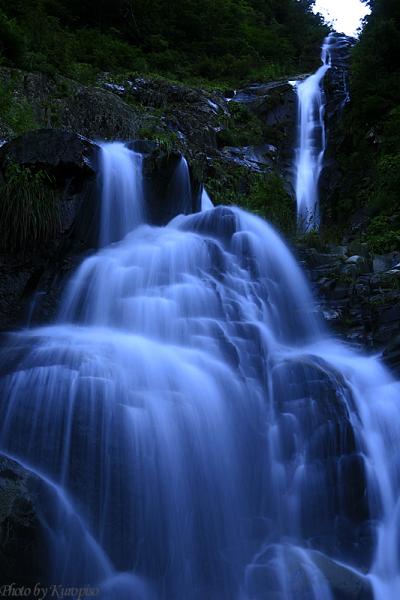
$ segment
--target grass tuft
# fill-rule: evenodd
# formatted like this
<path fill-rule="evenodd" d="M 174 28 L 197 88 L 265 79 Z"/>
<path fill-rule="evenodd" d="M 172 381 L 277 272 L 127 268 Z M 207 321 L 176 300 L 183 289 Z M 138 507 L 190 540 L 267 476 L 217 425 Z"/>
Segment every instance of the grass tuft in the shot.
<path fill-rule="evenodd" d="M 53 182 L 51 177 L 45 172 L 41 170 L 34 172 L 30 169 L 16 164 L 9 164 L 5 172 L 5 181 L 0 188 L 0 247 L 2 251 L 26 251 L 36 247 L 53 238 L 59 230 L 60 222 L 55 193 L 52 187 Z"/>

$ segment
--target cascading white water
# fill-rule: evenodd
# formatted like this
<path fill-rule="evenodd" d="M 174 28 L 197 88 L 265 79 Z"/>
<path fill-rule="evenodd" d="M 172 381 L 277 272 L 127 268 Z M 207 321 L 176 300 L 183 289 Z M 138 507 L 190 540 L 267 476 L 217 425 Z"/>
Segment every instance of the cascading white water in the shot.
<path fill-rule="evenodd" d="M 202 191 L 201 200 L 201 210 L 204 211 L 214 208 L 214 206 L 209 195 L 204 187 L 203 187 Z"/>
<path fill-rule="evenodd" d="M 326 149 L 325 110 L 325 97 L 323 87 L 324 78 L 328 70 L 332 68 L 332 57 L 349 47 L 350 39 L 345 36 L 332 32 L 323 42 L 321 56 L 322 64 L 316 72 L 303 81 L 297 82 L 291 82 L 297 92 L 298 116 L 298 134 L 297 147 L 295 153 L 295 191 L 296 197 L 298 226 L 299 230 L 305 232 L 318 229 L 320 224 L 319 189 L 319 182 L 324 163 L 324 157 Z M 343 79 L 340 84 L 342 96 L 339 109 L 343 109 L 349 99 L 349 93 L 346 73 L 343 70 Z"/>
<path fill-rule="evenodd" d="M 399 387 L 376 359 L 358 355 L 328 336 L 314 312 L 313 301 L 302 273 L 279 235 L 262 220 L 234 207 L 210 208 L 190 216 L 179 215 L 164 228 L 137 225 L 123 238 L 86 259 L 69 282 L 56 324 L 13 334 L 2 356 L 0 450 L 26 463 L 64 497 L 80 524 L 71 540 L 53 522 L 47 528 L 53 560 L 49 576 L 52 582 L 99 585 L 100 598 L 118 600 L 332 600 L 353 589 L 365 600 L 370 597 L 370 582 L 378 600 L 393 600 L 399 593 L 399 559 L 396 539 L 400 490 L 400 424 Z M 141 203 L 140 162 L 115 144 L 103 146 L 102 172 L 104 213 L 102 232 L 112 229 L 129 204 Z"/>
<path fill-rule="evenodd" d="M 111 145 L 106 143 L 101 145 L 101 165 L 100 169 L 102 174 L 101 186 L 102 192 L 100 230 L 99 242 L 101 246 L 105 246 L 112 242 L 120 239 L 144 220 L 143 188 L 142 177 L 138 175 L 142 168 L 142 155 L 126 147 L 122 142 L 116 142 Z M 136 202 L 131 201 L 133 196 Z"/>
<path fill-rule="evenodd" d="M 331 33 L 324 41 L 321 55 L 322 65 L 315 73 L 296 85 L 298 101 L 298 143 L 295 156 L 295 188 L 297 207 L 298 228 L 302 231 L 308 231 L 318 229 L 320 220 L 319 211 L 319 200 L 318 185 L 323 163 L 326 144 L 324 117 L 324 97 L 322 82 L 331 65 L 331 58 L 330 54 L 331 46 L 337 38 Z"/>

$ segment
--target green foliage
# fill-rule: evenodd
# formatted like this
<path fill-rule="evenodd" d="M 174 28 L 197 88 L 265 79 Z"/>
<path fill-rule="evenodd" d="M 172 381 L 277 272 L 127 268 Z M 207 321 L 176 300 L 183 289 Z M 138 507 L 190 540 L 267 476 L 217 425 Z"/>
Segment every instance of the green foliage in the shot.
<path fill-rule="evenodd" d="M 15 20 L 8 18 L 0 9 L 0 63 L 11 64 L 17 63 L 20 61 L 24 51 L 24 38 L 22 33 Z"/>
<path fill-rule="evenodd" d="M 344 123 L 342 135 L 344 140 L 339 158 L 343 178 L 346 182 L 339 194 L 337 202 L 336 220 L 346 226 L 357 211 L 363 221 L 376 216 L 378 221 L 373 220 L 366 234 L 375 251 L 385 251 L 397 244 L 398 229 L 387 224 L 378 231 L 376 223 L 381 224 L 380 217 L 393 217 L 400 212 L 400 55 L 398 51 L 400 44 L 400 3 L 396 0 L 375 0 L 367 2 L 371 8 L 371 13 L 367 18 L 358 43 L 353 50 L 352 62 L 351 93 L 352 100 Z"/>
<path fill-rule="evenodd" d="M 43 171 L 34 172 L 28 168 L 12 164 L 7 167 L 5 174 L 5 181 L 0 188 L 0 231 L 1 247 L 10 251 L 24 251 L 37 246 L 51 239 L 59 229 L 59 217 L 55 195 L 51 186 L 52 182 L 50 177 Z"/>
<path fill-rule="evenodd" d="M 388 155 L 383 154 L 379 159 L 375 175 L 374 186 L 368 204 L 371 214 L 382 213 L 391 213 L 392 211 L 400 209 L 400 199 L 399 195 L 400 187 L 400 154 Z"/>
<path fill-rule="evenodd" d="M 230 205 L 237 205 L 266 219 L 287 235 L 293 235 L 296 228 L 295 206 L 292 199 L 286 191 L 281 177 L 275 172 L 262 174 L 249 172 L 248 169 L 238 166 L 228 165 L 224 162 L 220 164 L 214 164 L 214 169 L 212 175 L 208 174 L 205 182 L 207 190 L 215 204 Z"/>
<path fill-rule="evenodd" d="M 238 146 L 255 145 L 263 142 L 264 137 L 260 119 L 255 116 L 245 105 L 233 102 L 229 104 L 230 114 L 230 118 L 226 119 L 226 127 L 218 133 L 218 144 L 221 146 Z"/>
<path fill-rule="evenodd" d="M 396 251 L 400 250 L 400 225 L 399 218 L 398 220 L 381 215 L 372 219 L 364 236 L 365 241 L 367 242 L 371 251 L 380 254 Z"/>
<path fill-rule="evenodd" d="M 27 99 L 14 94 L 14 89 L 13 80 L 8 83 L 0 83 L 0 115 L 5 125 L 11 128 L 14 132 L 19 134 L 37 127 L 37 125 L 32 108 Z"/>
<path fill-rule="evenodd" d="M 249 193 L 240 204 L 245 208 L 268 220 L 286 235 L 292 235 L 295 230 L 295 213 L 293 200 L 285 190 L 282 178 L 276 172 L 256 177 L 252 182 Z"/>
<path fill-rule="evenodd" d="M 94 71 L 121 71 L 125 70 L 162 73 L 166 76 L 186 81 L 198 78 L 216 82 L 223 81 L 233 83 L 254 78 L 273 78 L 293 71 L 311 69 L 318 60 L 318 48 L 326 29 L 320 17 L 313 14 L 311 0 L 168 0 L 103 0 L 93 7 L 93 3 L 85 0 L 0 0 L 0 55 L 12 65 L 51 73 L 55 72 L 92 81 Z"/>

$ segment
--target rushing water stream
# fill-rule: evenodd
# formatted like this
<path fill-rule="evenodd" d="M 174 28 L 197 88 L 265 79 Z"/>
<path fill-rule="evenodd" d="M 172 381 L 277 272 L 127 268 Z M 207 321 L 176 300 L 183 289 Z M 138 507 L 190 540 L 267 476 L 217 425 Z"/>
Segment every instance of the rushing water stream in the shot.
<path fill-rule="evenodd" d="M 2 355 L 0 449 L 36 473 L 44 484 L 41 496 L 49 581 L 58 584 L 99 586 L 102 600 L 329 600 L 335 598 L 368 598 L 371 582 L 378 600 L 400 598 L 399 558 L 400 426 L 399 386 L 377 360 L 357 354 L 330 337 L 319 320 L 303 274 L 279 235 L 264 221 L 237 208 L 213 207 L 204 191 L 201 213 L 177 217 L 162 229 L 146 225 L 141 156 L 117 143 L 103 146 L 100 177 L 102 185 L 101 250 L 85 259 L 66 287 L 56 324 L 11 334 Z M 189 186 L 187 165 L 180 161 L 176 193 Z"/>

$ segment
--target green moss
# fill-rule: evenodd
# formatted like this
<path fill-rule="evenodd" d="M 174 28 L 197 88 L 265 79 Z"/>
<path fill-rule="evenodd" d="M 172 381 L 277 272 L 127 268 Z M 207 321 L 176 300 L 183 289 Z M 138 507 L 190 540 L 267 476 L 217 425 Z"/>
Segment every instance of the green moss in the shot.
<path fill-rule="evenodd" d="M 7 167 L 5 174 L 5 182 L 0 188 L 0 245 L 3 250 L 12 251 L 24 251 L 37 246 L 53 238 L 59 229 L 59 217 L 55 194 L 52 188 L 52 179 L 43 171 L 38 171 L 34 173 L 31 169 L 12 164 Z"/>
<path fill-rule="evenodd" d="M 138 132 L 139 139 L 155 141 L 162 150 L 168 154 L 177 149 L 179 149 L 179 144 L 177 136 L 173 131 L 169 130 L 163 130 L 155 126 L 148 125 L 140 128 Z"/>
<path fill-rule="evenodd" d="M 34 116 L 33 109 L 27 99 L 18 95 L 14 91 L 14 83 L 12 79 L 9 83 L 0 83 L 0 118 L 6 126 L 10 128 L 16 135 L 38 127 L 37 121 Z"/>
<path fill-rule="evenodd" d="M 244 105 L 239 103 L 231 102 L 229 106 L 230 116 L 225 119 L 224 128 L 218 133 L 217 137 L 219 146 L 243 146 L 260 144 L 265 138 L 263 134 L 263 130 L 260 119 Z"/>

